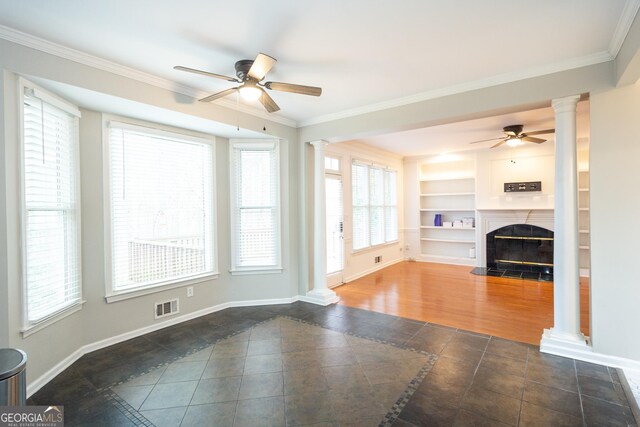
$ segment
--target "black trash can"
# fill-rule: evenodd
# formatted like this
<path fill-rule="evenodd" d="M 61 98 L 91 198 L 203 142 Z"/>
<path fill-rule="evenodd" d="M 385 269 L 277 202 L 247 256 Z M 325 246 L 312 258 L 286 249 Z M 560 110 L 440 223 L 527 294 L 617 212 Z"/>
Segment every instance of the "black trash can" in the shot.
<path fill-rule="evenodd" d="M 25 352 L 17 349 L 5 348 L 0 349 L 0 406 L 22 406 L 26 405 L 26 368 L 27 356 Z"/>

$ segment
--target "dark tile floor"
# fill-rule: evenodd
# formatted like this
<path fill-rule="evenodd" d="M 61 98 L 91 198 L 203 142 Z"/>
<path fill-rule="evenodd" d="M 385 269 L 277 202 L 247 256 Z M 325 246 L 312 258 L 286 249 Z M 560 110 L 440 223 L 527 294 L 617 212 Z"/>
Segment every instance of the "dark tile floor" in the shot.
<path fill-rule="evenodd" d="M 228 309 L 87 354 L 34 395 L 30 404 L 65 404 L 66 425 L 97 426 L 166 425 L 217 425 L 221 426 L 300 425 L 344 426 L 349 425 L 395 425 L 400 426 L 463 425 L 636 425 L 615 369 L 542 354 L 534 346 L 337 305 L 322 307 L 300 302 L 295 304 Z"/>

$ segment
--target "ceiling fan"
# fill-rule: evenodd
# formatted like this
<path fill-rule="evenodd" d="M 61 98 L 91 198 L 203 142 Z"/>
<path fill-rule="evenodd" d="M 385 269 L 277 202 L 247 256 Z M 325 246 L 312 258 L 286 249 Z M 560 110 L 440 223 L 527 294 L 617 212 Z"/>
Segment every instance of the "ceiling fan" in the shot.
<path fill-rule="evenodd" d="M 524 144 L 524 141 L 539 144 L 547 141 L 544 139 L 532 137 L 532 135 L 538 135 L 554 133 L 556 129 L 550 129 L 527 132 L 523 132 L 524 125 L 512 125 L 503 127 L 503 131 L 507 137 L 500 137 L 477 141 L 474 141 L 469 144 L 472 144 L 496 140 L 500 139 L 501 141 L 489 148 L 495 148 L 505 143 L 512 147 L 518 146 Z"/>
<path fill-rule="evenodd" d="M 265 88 L 271 90 L 295 93 L 313 96 L 320 96 L 322 92 L 322 88 L 316 87 L 269 81 L 264 83 L 260 83 L 278 60 L 263 53 L 259 53 L 255 60 L 240 60 L 235 63 L 236 78 L 205 71 L 198 70 L 182 66 L 175 66 L 174 69 L 221 79 L 231 82 L 241 83 L 236 87 L 227 89 L 201 99 L 198 101 L 207 102 L 214 101 L 238 91 L 243 98 L 250 101 L 259 100 L 264 107 L 270 113 L 278 111 L 280 108 L 265 90 Z"/>

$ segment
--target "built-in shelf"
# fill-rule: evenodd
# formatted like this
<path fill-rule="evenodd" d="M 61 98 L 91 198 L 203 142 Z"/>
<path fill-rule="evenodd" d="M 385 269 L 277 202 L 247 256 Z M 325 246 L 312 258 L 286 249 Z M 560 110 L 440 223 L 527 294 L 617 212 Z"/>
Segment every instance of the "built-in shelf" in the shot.
<path fill-rule="evenodd" d="M 451 193 L 426 193 L 420 194 L 420 196 L 425 197 L 449 196 L 471 196 L 476 194 L 473 192 L 453 192 Z"/>
<path fill-rule="evenodd" d="M 475 240 L 470 240 L 450 239 L 429 238 L 422 238 L 419 240 L 424 241 L 438 242 L 449 243 L 458 243 L 475 244 Z"/>
<path fill-rule="evenodd" d="M 435 177 L 433 178 L 419 180 L 422 182 L 441 181 L 449 181 L 470 180 L 475 180 L 475 175 L 471 175 L 467 176 L 463 176 L 450 178 L 444 177 Z"/>
<path fill-rule="evenodd" d="M 589 246 L 585 245 L 580 245 L 579 248 L 581 250 L 589 250 L 590 248 Z"/>
<path fill-rule="evenodd" d="M 578 191 L 581 192 L 589 192 L 589 188 L 579 188 Z"/>
<path fill-rule="evenodd" d="M 475 227 L 452 227 L 434 226 L 430 226 L 426 225 L 424 226 L 420 226 L 420 228 L 425 229 L 433 229 L 452 230 L 475 230 Z"/>
<path fill-rule="evenodd" d="M 441 214 L 443 223 L 463 220 L 467 218 L 475 218 L 476 183 L 475 178 L 475 159 L 465 162 L 463 168 L 452 171 L 443 171 L 441 165 L 424 164 L 419 168 L 423 174 L 419 183 L 420 241 L 421 260 L 425 261 L 467 265 L 474 265 L 475 259 L 469 257 L 470 251 L 475 245 L 475 227 L 446 227 L 434 225 L 436 214 Z"/>
<path fill-rule="evenodd" d="M 580 228 L 579 233 L 584 234 L 588 234 L 589 232 L 589 230 L 587 229 L 581 229 Z"/>
<path fill-rule="evenodd" d="M 420 209 L 420 211 L 425 212 L 475 212 L 475 210 L 473 209 L 465 209 L 461 208 L 459 209 L 455 208 L 439 209 L 431 208 L 427 208 L 425 209 Z"/>
<path fill-rule="evenodd" d="M 582 211 L 589 211 L 589 208 L 580 208 L 577 210 Z"/>

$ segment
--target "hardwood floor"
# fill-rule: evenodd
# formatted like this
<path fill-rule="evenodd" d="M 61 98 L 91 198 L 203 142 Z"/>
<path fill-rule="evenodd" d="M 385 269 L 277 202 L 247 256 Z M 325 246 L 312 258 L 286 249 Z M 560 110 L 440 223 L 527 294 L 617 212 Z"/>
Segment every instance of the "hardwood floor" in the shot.
<path fill-rule="evenodd" d="M 532 344 L 539 345 L 543 329 L 553 326 L 553 283 L 470 275 L 471 267 L 419 262 L 402 262 L 333 289 L 341 298 L 339 304 L 468 330 Z M 589 335 L 589 289 L 588 278 L 581 280 L 581 329 L 585 335 Z"/>

